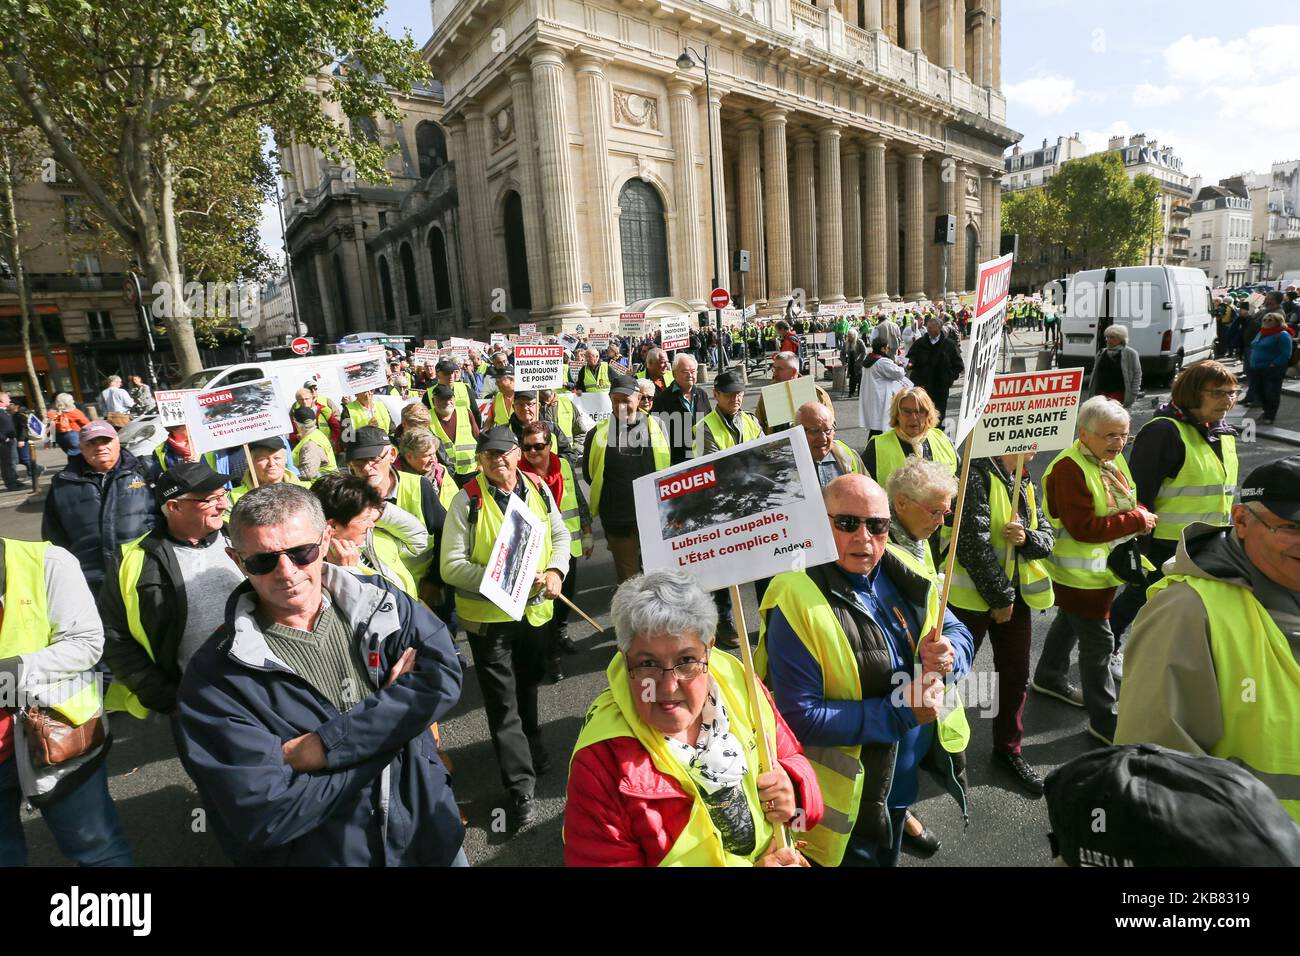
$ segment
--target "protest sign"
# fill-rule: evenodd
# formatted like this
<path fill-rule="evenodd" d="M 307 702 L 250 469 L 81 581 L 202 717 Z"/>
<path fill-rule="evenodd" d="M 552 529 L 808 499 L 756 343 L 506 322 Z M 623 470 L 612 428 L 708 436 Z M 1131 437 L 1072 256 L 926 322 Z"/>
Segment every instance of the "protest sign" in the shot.
<path fill-rule="evenodd" d="M 505 334 L 495 332 L 490 334 L 490 345 L 494 347 L 499 345 L 504 348 L 507 344 L 508 340 Z"/>
<path fill-rule="evenodd" d="M 482 596 L 491 601 L 517 621 L 522 618 L 536 576 L 544 535 L 549 534 L 549 528 L 544 526 L 517 495 L 512 495 L 503 516 L 502 524 L 492 548 L 479 589 Z"/>
<path fill-rule="evenodd" d="M 568 361 L 568 368 L 573 376 L 577 376 L 581 371 L 585 364 L 585 361 L 578 359 Z"/>
<path fill-rule="evenodd" d="M 534 323 L 521 323 L 519 329 L 519 335 L 522 337 L 531 337 L 537 335 L 537 325 Z"/>
<path fill-rule="evenodd" d="M 588 346 L 602 353 L 609 347 L 611 337 L 609 333 L 605 332 L 601 333 L 591 333 L 587 338 Z"/>
<path fill-rule="evenodd" d="M 977 458 L 1061 449 L 1073 443 L 1083 375 L 1083 369 L 1063 369 L 1049 372 L 1031 372 L 996 376 L 992 393 L 974 432 L 971 454 Z"/>
<path fill-rule="evenodd" d="M 597 423 L 610 417 L 612 409 L 609 393 L 584 392 L 584 393 L 572 395 L 572 400 L 579 406 Z"/>
<path fill-rule="evenodd" d="M 792 429 L 761 438 L 636 479 L 633 491 L 645 570 L 687 569 L 704 590 L 713 590 L 835 560 L 837 553 L 804 430 Z"/>
<path fill-rule="evenodd" d="M 337 365 L 340 391 L 344 395 L 355 396 L 363 392 L 385 387 L 388 383 L 386 366 L 382 356 L 378 357 L 368 355 L 360 361 Z"/>
<path fill-rule="evenodd" d="M 515 376 L 515 389 L 527 391 L 560 388 L 564 384 L 565 374 L 564 349 L 560 345 L 518 345 L 515 350 L 514 362 Z"/>
<path fill-rule="evenodd" d="M 415 364 L 432 365 L 436 364 L 440 353 L 438 348 L 416 348 L 414 351 L 414 360 Z"/>
<path fill-rule="evenodd" d="M 578 345 L 580 340 L 575 336 L 569 333 L 566 333 L 558 337 L 557 344 L 559 344 L 568 350 L 573 351 Z"/>
<path fill-rule="evenodd" d="M 620 315 L 619 328 L 619 335 L 639 339 L 644 336 L 646 324 L 644 318 L 644 313 L 624 313 Z"/>
<path fill-rule="evenodd" d="M 185 415 L 183 401 L 185 394 L 196 393 L 201 390 L 194 389 L 190 390 L 158 390 L 154 392 L 154 398 L 157 404 L 159 422 L 163 427 L 167 427 L 185 424 Z"/>
<path fill-rule="evenodd" d="M 802 404 L 817 400 L 814 380 L 809 377 L 801 377 L 765 386 L 760 392 L 765 416 L 770 427 L 789 423 L 795 420 L 797 410 Z"/>
<path fill-rule="evenodd" d="M 1009 254 L 979 265 L 977 287 L 977 303 L 963 357 L 966 375 L 954 444 L 961 444 L 978 422 L 991 392 L 1002 345 L 1002 334 L 1007 304 L 1013 257 Z"/>
<path fill-rule="evenodd" d="M 663 317 L 661 321 L 662 342 L 661 347 L 666 351 L 670 351 L 688 348 L 690 344 L 690 314 L 675 315 Z"/>
<path fill-rule="evenodd" d="M 280 397 L 274 379 L 260 379 L 217 388 L 209 392 L 191 391 L 182 397 L 185 420 L 189 428 L 192 446 L 198 454 L 245 444 L 263 438 L 290 434 L 293 430 L 289 419 L 288 406 Z"/>
<path fill-rule="evenodd" d="M 757 317 L 758 313 L 757 305 L 752 305 L 752 304 L 745 307 L 743 311 L 743 317 L 746 319 L 752 319 Z"/>
<path fill-rule="evenodd" d="M 486 428 L 498 423 L 493 420 L 494 414 L 495 396 L 486 399 L 476 400 L 476 404 L 480 413 L 480 419 Z"/>

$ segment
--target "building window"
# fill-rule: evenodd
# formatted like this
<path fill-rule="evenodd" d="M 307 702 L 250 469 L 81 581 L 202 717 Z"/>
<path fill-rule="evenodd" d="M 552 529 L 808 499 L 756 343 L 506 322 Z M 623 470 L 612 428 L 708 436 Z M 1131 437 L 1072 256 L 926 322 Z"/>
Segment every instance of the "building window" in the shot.
<path fill-rule="evenodd" d="M 1203 245 L 1201 248 L 1201 255 L 1200 257 L 1202 261 L 1208 261 L 1210 257 L 1210 251 L 1211 247 L 1208 245 Z"/>
<path fill-rule="evenodd" d="M 1212 238 L 1212 226 L 1209 222 L 1203 223 L 1201 238 Z"/>
<path fill-rule="evenodd" d="M 447 149 L 445 136 L 441 128 L 431 121 L 423 121 L 416 127 L 416 144 L 421 178 L 429 176 L 434 170 L 448 161 Z"/>
<path fill-rule="evenodd" d="M 619 198 L 621 213 L 619 222 L 626 302 L 630 304 L 645 299 L 669 295 L 670 284 L 667 239 L 663 203 L 654 187 L 640 179 L 631 179 L 622 188 Z"/>
<path fill-rule="evenodd" d="M 106 311 L 89 311 L 86 313 L 90 341 L 107 341 L 116 339 L 110 312 Z"/>
<path fill-rule="evenodd" d="M 90 231 L 91 225 L 88 215 L 88 205 L 84 197 L 75 195 L 63 196 L 64 212 L 64 222 L 65 232 L 71 232 Z"/>
<path fill-rule="evenodd" d="M 403 283 L 405 291 L 407 314 L 411 316 L 417 316 L 422 312 L 415 266 L 413 254 L 409 243 L 403 243 L 399 254 L 401 262 Z"/>
<path fill-rule="evenodd" d="M 387 213 L 381 210 L 378 214 L 379 229 L 382 231 L 387 228 Z"/>

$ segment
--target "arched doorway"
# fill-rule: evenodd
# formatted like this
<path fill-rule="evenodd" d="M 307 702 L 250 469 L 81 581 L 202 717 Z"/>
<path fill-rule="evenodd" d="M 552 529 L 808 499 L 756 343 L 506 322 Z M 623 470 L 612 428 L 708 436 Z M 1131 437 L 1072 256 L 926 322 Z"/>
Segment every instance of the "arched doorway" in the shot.
<path fill-rule="evenodd" d="M 966 252 L 965 275 L 965 283 L 964 288 L 968 290 L 975 290 L 978 276 L 979 252 L 979 238 L 977 230 L 973 224 L 967 224 L 965 232 Z"/>
<path fill-rule="evenodd" d="M 417 279 L 413 254 L 409 243 L 402 243 L 400 253 L 405 291 L 407 314 L 411 316 L 418 316 L 421 311 L 421 306 Z"/>
<path fill-rule="evenodd" d="M 441 229 L 433 228 L 429 234 L 430 257 L 434 281 L 435 311 L 451 308 L 451 296 L 448 261 L 445 241 Z"/>
<path fill-rule="evenodd" d="M 523 221 L 522 204 L 519 194 L 512 190 L 505 197 L 503 213 L 507 266 L 511 306 L 515 309 L 532 309 L 527 263 L 527 252 Z"/>
<path fill-rule="evenodd" d="M 389 324 L 395 323 L 396 319 L 394 298 L 390 270 L 387 260 L 381 257 L 379 261 L 381 289 L 385 318 Z"/>
<path fill-rule="evenodd" d="M 437 168 L 447 162 L 447 147 L 444 133 L 438 125 L 430 121 L 424 121 L 416 126 L 416 143 L 419 165 L 420 177 L 427 177 Z"/>
<path fill-rule="evenodd" d="M 631 179 L 622 188 L 619 198 L 621 247 L 625 296 L 627 303 L 643 299 L 668 296 L 670 292 L 670 283 L 663 201 L 653 186 L 641 179 Z"/>

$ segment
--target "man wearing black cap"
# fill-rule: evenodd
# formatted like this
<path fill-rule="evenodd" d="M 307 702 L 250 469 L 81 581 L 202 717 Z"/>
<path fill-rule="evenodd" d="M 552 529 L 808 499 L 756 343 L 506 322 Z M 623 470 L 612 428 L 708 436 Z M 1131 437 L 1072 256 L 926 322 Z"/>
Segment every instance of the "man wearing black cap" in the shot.
<path fill-rule="evenodd" d="M 301 479 L 307 482 L 313 481 L 322 474 L 337 471 L 337 459 L 328 433 L 320 425 L 318 417 L 312 408 L 300 406 L 294 409 L 291 414 L 295 429 L 296 440 L 292 452 L 292 459 Z"/>
<path fill-rule="evenodd" d="M 495 380 L 497 387 L 497 391 L 493 400 L 491 420 L 486 423 L 487 427 L 508 425 L 513 406 L 515 376 L 513 367 L 508 366 L 497 370 Z"/>
<path fill-rule="evenodd" d="M 611 416 L 593 427 L 584 446 L 583 471 L 590 488 L 590 508 L 592 516 L 601 518 L 607 544 L 614 560 L 618 583 L 642 571 L 640 544 L 631 484 L 637 478 L 668 467 L 671 463 L 671 450 L 666 436 L 658 421 L 640 411 L 640 390 L 636 379 L 616 373 L 611 379 L 610 397 L 612 409 Z"/>
<path fill-rule="evenodd" d="M 446 454 L 457 484 L 462 487 L 476 472 L 475 453 L 480 426 L 469 410 L 456 404 L 454 391 L 449 385 L 439 384 L 428 390 L 433 410 L 430 426 Z M 477 411 L 476 402 L 470 404 Z"/>
<path fill-rule="evenodd" d="M 534 798 L 535 779 L 550 767 L 539 724 L 537 694 L 545 669 L 555 598 L 561 591 L 570 555 L 570 537 L 558 505 L 544 481 L 519 471 L 520 448 L 511 429 L 500 426 L 483 431 L 477 446 L 478 476 L 455 495 L 448 516 L 441 554 L 441 577 L 454 591 L 459 620 L 467 632 L 503 785 L 508 795 L 507 817 L 512 829 L 521 829 L 536 818 Z M 542 538 L 531 598 L 518 622 L 481 593 L 479 589 L 512 496 L 517 498 L 549 533 Z"/>
<path fill-rule="evenodd" d="M 523 429 L 527 425 L 540 420 L 540 399 L 537 391 L 515 391 L 513 398 L 513 411 L 508 424 L 517 441 L 522 444 Z M 575 448 L 567 433 L 556 424 L 551 424 L 552 438 L 552 451 L 570 460 L 571 464 L 580 462 Z"/>
<path fill-rule="evenodd" d="M 443 357 L 435 365 L 437 384 L 426 391 L 425 402 L 433 411 L 436 398 L 435 393 L 436 386 L 445 386 L 452 390 L 455 407 L 465 409 L 473 420 L 476 432 L 483 426 L 477 403 L 477 395 L 466 382 L 460 379 L 460 365 L 455 358 Z"/>
<path fill-rule="evenodd" d="M 177 691 L 182 673 L 191 656 L 221 625 L 227 599 L 244 577 L 229 555 L 224 523 L 229 505 L 225 488 L 226 477 L 202 462 L 176 464 L 161 476 L 154 490 L 163 521 L 147 534 L 123 546 L 107 575 L 98 600 L 105 631 L 104 661 L 115 677 L 105 699 L 108 710 L 125 710 L 142 719 L 151 711 L 168 714 L 175 710 Z"/>
<path fill-rule="evenodd" d="M 1165 577 L 1151 587 L 1148 601 L 1136 620 L 1125 650 L 1116 743 L 1151 742 L 1193 754 L 1207 754 L 1232 760 L 1250 770 L 1274 791 L 1291 817 L 1300 823 L 1300 751 L 1294 744 L 1300 733 L 1300 455 L 1256 467 L 1241 484 L 1241 502 L 1233 506 L 1230 528 L 1191 523 L 1185 528 L 1175 556 L 1165 564 Z"/>

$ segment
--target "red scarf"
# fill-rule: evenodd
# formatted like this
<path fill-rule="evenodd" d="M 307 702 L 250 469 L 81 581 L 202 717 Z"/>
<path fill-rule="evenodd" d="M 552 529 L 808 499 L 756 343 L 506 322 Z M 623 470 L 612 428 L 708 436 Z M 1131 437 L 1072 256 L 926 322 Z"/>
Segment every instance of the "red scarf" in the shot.
<path fill-rule="evenodd" d="M 520 469 L 545 481 L 554 498 L 557 505 L 562 501 L 564 491 L 561 461 L 558 455 L 551 453 L 549 457 L 548 469 L 545 473 L 541 473 L 532 468 L 527 459 L 521 457 L 520 464 Z"/>
<path fill-rule="evenodd" d="M 191 455 L 190 440 L 187 432 L 183 440 L 178 441 L 175 435 L 168 435 L 167 444 L 173 452 L 180 456 L 187 462 Z"/>
<path fill-rule="evenodd" d="M 1265 337 L 1278 334 L 1284 331 L 1288 331 L 1282 326 L 1271 328 L 1261 328 L 1260 333 L 1259 333 L 1261 337 Z"/>

